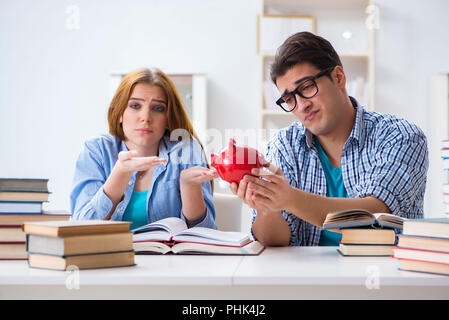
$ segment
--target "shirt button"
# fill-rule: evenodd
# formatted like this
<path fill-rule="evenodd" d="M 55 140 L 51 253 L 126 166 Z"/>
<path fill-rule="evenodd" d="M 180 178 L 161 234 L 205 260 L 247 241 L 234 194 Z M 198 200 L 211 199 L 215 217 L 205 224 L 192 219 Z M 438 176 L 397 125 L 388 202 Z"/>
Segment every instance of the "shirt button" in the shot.
<path fill-rule="evenodd" d="M 129 181 L 128 185 L 131 186 L 132 185 L 132 181 Z"/>

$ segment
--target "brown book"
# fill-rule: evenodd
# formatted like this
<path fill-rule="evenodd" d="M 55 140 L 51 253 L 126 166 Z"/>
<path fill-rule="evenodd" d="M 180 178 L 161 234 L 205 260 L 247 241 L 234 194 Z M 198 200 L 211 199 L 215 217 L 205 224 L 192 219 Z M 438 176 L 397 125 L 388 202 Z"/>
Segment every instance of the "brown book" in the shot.
<path fill-rule="evenodd" d="M 427 250 L 412 249 L 408 248 L 394 247 L 394 258 L 411 260 L 426 261 L 426 262 L 441 263 L 449 265 L 449 252 L 443 252 Z"/>
<path fill-rule="evenodd" d="M 391 245 L 395 244 L 395 231 L 392 229 L 363 229 L 351 228 L 349 229 L 341 229 L 342 237 L 340 243 L 347 244 L 382 244 Z"/>
<path fill-rule="evenodd" d="M 420 261 L 410 260 L 402 259 L 404 260 L 400 260 L 400 265 L 399 270 L 411 271 L 429 273 L 440 274 L 445 275 L 449 275 L 449 264 L 436 263 L 432 262 Z"/>
<path fill-rule="evenodd" d="M 58 256 L 39 254 L 28 254 L 28 263 L 30 267 L 39 268 L 59 270 L 65 270 L 71 266 L 75 266 L 79 269 L 87 269 L 96 268 L 115 267 L 130 266 L 135 265 L 134 258 L 134 251 L 128 251 L 124 252 L 103 253 L 82 255 L 64 256 Z"/>
<path fill-rule="evenodd" d="M 37 253 L 63 256 L 83 254 L 128 251 L 133 249 L 132 234 L 130 231 L 123 233 L 98 234 L 64 237 L 52 237 L 30 234 L 27 238 L 27 251 L 30 253 Z"/>
<path fill-rule="evenodd" d="M 418 219 L 408 220 L 404 223 L 404 227 L 403 234 L 409 235 L 424 236 L 436 237 L 449 239 L 449 218 L 428 218 L 426 219 Z"/>
<path fill-rule="evenodd" d="M 25 234 L 22 230 L 22 226 L 20 225 L 0 225 L 0 242 L 22 242 L 24 243 L 26 239 L 26 235 Z"/>
<path fill-rule="evenodd" d="M 121 221 L 99 220 L 71 220 L 67 221 L 55 221 L 33 222 L 24 222 L 23 229 L 25 233 L 53 237 L 66 237 L 78 235 L 100 234 L 115 233 L 129 232 L 129 229 L 131 222 Z"/>
<path fill-rule="evenodd" d="M 34 202 L 48 202 L 50 193 L 48 192 L 23 192 L 5 191 L 1 191 L 0 194 L 0 201 L 13 201 Z"/>
<path fill-rule="evenodd" d="M 417 236 L 403 235 L 403 234 L 398 236 L 399 240 L 398 241 L 398 247 L 418 249 L 425 250 L 429 250 L 445 252 L 449 253 L 449 239 L 445 238 L 426 237 L 422 236 Z"/>
<path fill-rule="evenodd" d="M 392 256 L 394 245 L 352 245 L 340 244 L 339 251 L 342 255 L 347 256 Z"/>
<path fill-rule="evenodd" d="M 5 242 L 1 242 L 0 245 L 0 260 L 26 260 L 27 258 L 26 246 L 25 242 L 11 242 L 7 243 Z"/>
<path fill-rule="evenodd" d="M 0 178 L 0 191 L 37 191 L 44 192 L 48 191 L 48 183 L 49 179 L 44 179 L 22 178 Z"/>
<path fill-rule="evenodd" d="M 0 214 L 0 225 L 17 225 L 21 226 L 25 222 L 34 221 L 32 222 L 39 221 L 52 221 L 57 220 L 59 221 L 64 220 L 66 221 L 70 219 L 70 214 L 68 213 L 49 214 L 45 212 L 42 214 Z"/>

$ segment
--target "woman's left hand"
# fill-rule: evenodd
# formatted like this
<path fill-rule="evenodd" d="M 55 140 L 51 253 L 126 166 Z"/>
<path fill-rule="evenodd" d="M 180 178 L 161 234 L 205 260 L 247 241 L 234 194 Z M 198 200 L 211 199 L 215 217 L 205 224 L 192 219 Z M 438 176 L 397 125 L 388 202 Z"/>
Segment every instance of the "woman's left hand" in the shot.
<path fill-rule="evenodd" d="M 218 177 L 218 172 L 214 169 L 210 169 L 200 166 L 192 167 L 182 170 L 180 176 L 180 184 L 185 186 L 192 185 L 199 185 L 204 182 L 210 181 Z"/>

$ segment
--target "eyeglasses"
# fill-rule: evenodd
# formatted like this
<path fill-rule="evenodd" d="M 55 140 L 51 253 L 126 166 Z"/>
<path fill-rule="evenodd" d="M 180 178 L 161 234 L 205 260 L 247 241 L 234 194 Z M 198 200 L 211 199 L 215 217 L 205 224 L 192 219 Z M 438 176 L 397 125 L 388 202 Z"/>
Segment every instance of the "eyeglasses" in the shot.
<path fill-rule="evenodd" d="M 336 67 L 330 67 L 313 76 L 307 77 L 303 79 L 293 91 L 286 93 L 279 98 L 276 102 L 283 110 L 287 112 L 291 112 L 296 109 L 297 104 L 296 94 L 305 99 L 309 99 L 315 96 L 318 92 L 318 87 L 316 81 L 319 78 L 325 75 L 330 73 Z"/>

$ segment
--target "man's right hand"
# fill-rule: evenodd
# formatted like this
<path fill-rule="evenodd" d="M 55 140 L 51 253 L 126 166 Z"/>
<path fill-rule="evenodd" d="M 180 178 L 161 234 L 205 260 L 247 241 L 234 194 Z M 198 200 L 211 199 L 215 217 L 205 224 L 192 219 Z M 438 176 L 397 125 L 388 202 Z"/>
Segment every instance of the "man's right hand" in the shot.
<path fill-rule="evenodd" d="M 246 204 L 250 207 L 257 210 L 257 215 L 251 228 L 256 238 L 263 244 L 267 246 L 287 246 L 290 240 L 291 232 L 290 228 L 283 217 L 280 211 L 270 211 L 265 208 L 256 206 L 255 202 L 252 200 L 253 192 L 248 187 L 247 179 L 243 178 L 239 184 L 233 182 L 230 186 L 231 191 L 241 199 Z"/>

